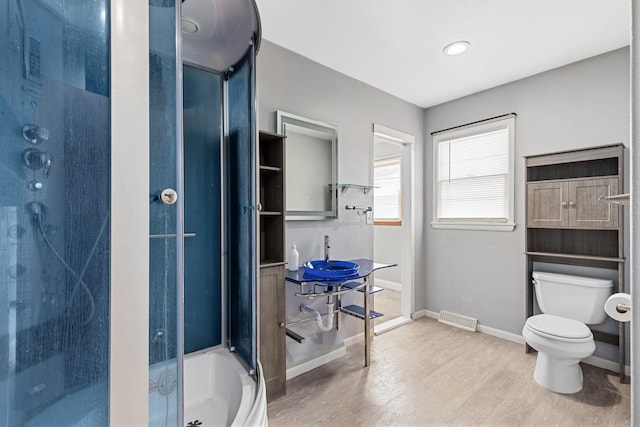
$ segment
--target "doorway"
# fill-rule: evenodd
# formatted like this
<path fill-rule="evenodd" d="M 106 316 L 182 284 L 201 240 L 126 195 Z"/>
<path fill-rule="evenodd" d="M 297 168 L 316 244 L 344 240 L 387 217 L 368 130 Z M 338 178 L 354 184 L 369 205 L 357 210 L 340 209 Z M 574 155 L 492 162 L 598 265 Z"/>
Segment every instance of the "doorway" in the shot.
<path fill-rule="evenodd" d="M 382 269 L 374 274 L 374 286 L 382 289 L 373 296 L 376 311 L 383 313 L 383 317 L 375 321 L 374 333 L 379 334 L 410 322 L 413 309 L 413 185 L 413 166 L 414 136 L 376 124 L 374 124 L 373 152 L 374 222 L 374 261 L 397 264 L 396 268 Z"/>

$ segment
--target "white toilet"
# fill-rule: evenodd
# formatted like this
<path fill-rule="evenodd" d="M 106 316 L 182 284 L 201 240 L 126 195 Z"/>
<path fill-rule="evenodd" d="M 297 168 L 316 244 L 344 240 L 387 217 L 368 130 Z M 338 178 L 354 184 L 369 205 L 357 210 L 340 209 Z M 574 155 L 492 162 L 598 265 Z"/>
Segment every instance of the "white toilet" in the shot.
<path fill-rule="evenodd" d="M 579 364 L 580 360 L 592 355 L 595 349 L 594 337 L 586 324 L 599 324 L 605 320 L 606 314 L 603 307 L 606 300 L 611 293 L 613 282 L 609 280 L 542 272 L 533 272 L 536 298 L 542 314 L 528 318 L 522 332 L 525 341 L 538 352 L 535 369 L 533 376 L 536 382 L 543 387 L 558 393 L 569 394 L 580 392 L 583 384 L 583 375 Z"/>

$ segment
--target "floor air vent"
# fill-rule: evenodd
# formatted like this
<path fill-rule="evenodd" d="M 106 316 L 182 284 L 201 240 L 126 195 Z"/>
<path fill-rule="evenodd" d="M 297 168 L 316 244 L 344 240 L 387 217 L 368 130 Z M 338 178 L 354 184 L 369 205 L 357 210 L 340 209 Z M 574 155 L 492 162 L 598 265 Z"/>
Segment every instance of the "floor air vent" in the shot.
<path fill-rule="evenodd" d="M 458 314 L 441 310 L 438 317 L 438 322 L 470 331 L 476 332 L 477 327 L 477 319 L 476 319 Z"/>

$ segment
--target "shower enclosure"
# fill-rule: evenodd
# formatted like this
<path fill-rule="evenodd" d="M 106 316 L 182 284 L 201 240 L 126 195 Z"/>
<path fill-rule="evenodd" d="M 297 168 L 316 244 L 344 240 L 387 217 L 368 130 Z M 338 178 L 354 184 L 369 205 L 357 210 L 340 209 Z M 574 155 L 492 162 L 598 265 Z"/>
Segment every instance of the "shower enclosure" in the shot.
<path fill-rule="evenodd" d="M 58 2 L 1 0 L 0 5 L 0 67 L 2 71 L 0 82 L 0 232 L 0 424 L 9 426 L 47 423 L 37 417 L 44 408 L 59 402 L 58 424 L 75 422 L 83 413 L 87 422 L 106 424 L 109 356 L 110 210 L 110 114 L 108 1 Z M 69 393 L 81 393 L 83 397 L 73 409 L 62 407 Z"/>
<path fill-rule="evenodd" d="M 180 24 L 182 1 L 150 0 L 148 4 L 123 0 L 0 0 L 0 263 L 0 425 L 14 426 L 89 425 L 146 421 L 151 425 L 181 425 L 183 354 L 214 347 L 233 349 L 244 361 L 248 375 L 256 376 L 255 171 L 254 65 L 259 32 L 253 1 L 241 1 L 251 24 L 248 39 L 233 49 L 236 53 L 213 64 L 192 60 L 183 68 Z M 213 47 L 223 51 L 235 40 L 219 39 Z M 221 3 L 213 0 L 185 0 L 193 5 Z"/>

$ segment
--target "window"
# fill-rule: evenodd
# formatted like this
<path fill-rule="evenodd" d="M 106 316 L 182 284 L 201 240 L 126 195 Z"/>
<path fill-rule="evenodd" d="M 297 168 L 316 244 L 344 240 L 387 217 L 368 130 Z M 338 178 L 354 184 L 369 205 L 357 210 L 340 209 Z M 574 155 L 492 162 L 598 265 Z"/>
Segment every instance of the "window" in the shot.
<path fill-rule="evenodd" d="M 374 161 L 374 193 L 374 225 L 401 225 L 401 157 L 392 157 Z"/>
<path fill-rule="evenodd" d="M 474 229 L 511 231 L 515 228 L 513 208 L 514 202 L 513 168 L 514 134 L 515 115 L 508 116 L 433 134 L 434 152 L 434 219 L 431 226 L 439 228 Z"/>

